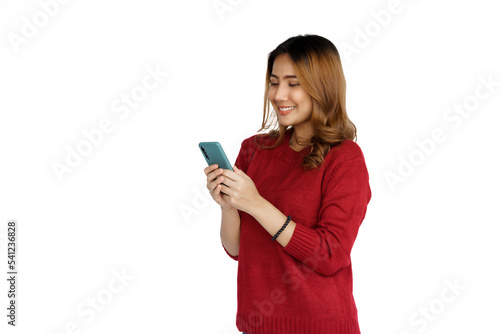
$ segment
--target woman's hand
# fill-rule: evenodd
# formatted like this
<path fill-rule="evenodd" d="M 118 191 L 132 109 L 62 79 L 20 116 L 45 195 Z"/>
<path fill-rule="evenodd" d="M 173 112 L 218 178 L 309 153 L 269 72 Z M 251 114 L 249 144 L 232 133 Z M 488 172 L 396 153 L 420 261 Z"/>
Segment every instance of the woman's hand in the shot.
<path fill-rule="evenodd" d="M 221 191 L 222 186 L 221 184 L 223 179 L 221 176 L 224 170 L 222 168 L 218 168 L 218 164 L 214 164 L 205 168 L 204 171 L 207 177 L 207 187 L 212 197 L 215 201 L 217 203 L 222 207 L 220 208 L 227 209 L 232 208 L 232 205 L 225 200 L 222 196 Z"/>
<path fill-rule="evenodd" d="M 220 179 L 221 187 L 222 197 L 225 202 L 240 210 L 250 214 L 261 204 L 262 197 L 260 195 L 252 179 L 241 170 L 234 166 L 234 171 L 227 170 L 223 170 L 219 177 Z"/>

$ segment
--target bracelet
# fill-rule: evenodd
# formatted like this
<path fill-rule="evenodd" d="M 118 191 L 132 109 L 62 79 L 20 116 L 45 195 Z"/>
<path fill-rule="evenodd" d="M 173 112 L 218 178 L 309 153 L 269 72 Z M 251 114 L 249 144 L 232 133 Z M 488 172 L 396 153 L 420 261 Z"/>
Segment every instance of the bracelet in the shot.
<path fill-rule="evenodd" d="M 289 223 L 291 219 L 291 216 L 287 216 L 287 220 L 286 221 L 281 228 L 272 238 L 273 241 L 275 241 L 281 233 L 287 226 Z"/>

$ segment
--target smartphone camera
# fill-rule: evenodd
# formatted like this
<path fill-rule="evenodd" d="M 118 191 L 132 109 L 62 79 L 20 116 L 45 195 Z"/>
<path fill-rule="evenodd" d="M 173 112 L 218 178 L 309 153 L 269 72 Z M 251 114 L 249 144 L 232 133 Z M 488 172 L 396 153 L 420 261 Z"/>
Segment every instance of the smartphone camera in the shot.
<path fill-rule="evenodd" d="M 201 146 L 201 148 L 207 160 L 209 160 L 209 157 L 203 146 Z"/>

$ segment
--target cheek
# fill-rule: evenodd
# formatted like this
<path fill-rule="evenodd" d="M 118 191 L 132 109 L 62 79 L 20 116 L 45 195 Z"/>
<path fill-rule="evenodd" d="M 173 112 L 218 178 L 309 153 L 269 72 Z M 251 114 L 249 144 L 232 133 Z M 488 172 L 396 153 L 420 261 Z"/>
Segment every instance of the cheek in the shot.
<path fill-rule="evenodd" d="M 268 95 L 267 93 L 268 100 L 272 102 L 274 98 L 275 94 L 275 89 L 273 88 L 269 88 Z"/>
<path fill-rule="evenodd" d="M 312 99 L 310 95 L 304 92 L 301 92 L 296 98 L 300 100 L 302 106 L 307 110 L 312 109 Z"/>
<path fill-rule="evenodd" d="M 269 102 L 270 102 L 273 107 L 274 108 L 275 108 L 274 101 L 275 96 L 275 92 L 274 91 L 270 89 L 267 96 Z"/>

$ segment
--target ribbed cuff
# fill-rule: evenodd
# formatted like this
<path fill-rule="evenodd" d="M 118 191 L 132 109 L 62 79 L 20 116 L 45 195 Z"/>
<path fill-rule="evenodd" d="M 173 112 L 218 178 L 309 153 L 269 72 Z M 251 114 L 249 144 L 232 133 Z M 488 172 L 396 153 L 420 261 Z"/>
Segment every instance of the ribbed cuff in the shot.
<path fill-rule="evenodd" d="M 282 317 L 265 317 L 261 314 L 257 312 L 253 312 L 250 316 L 238 313 L 236 323 L 239 330 L 246 333 L 259 334 L 288 334 L 292 333 L 313 334 L 329 334 L 333 333 L 350 334 L 360 334 L 360 330 L 357 317 L 350 319 L 305 319 Z"/>
<path fill-rule="evenodd" d="M 303 261 L 313 255 L 319 244 L 319 237 L 317 233 L 312 229 L 306 227 L 300 224 L 296 224 L 292 237 L 286 247 L 283 248 L 288 254 L 300 261 Z"/>

